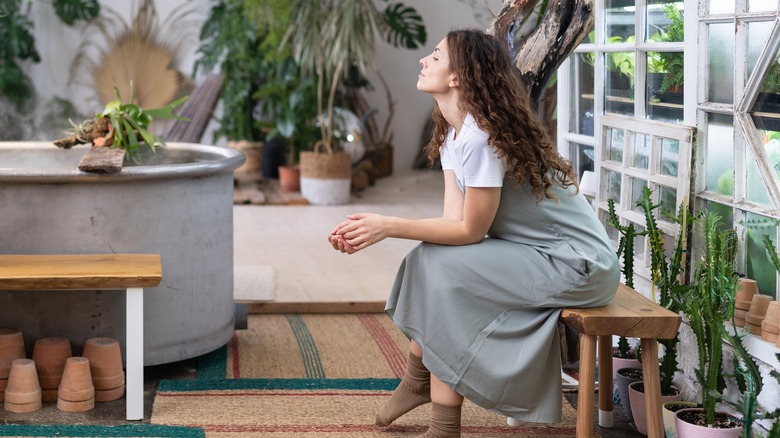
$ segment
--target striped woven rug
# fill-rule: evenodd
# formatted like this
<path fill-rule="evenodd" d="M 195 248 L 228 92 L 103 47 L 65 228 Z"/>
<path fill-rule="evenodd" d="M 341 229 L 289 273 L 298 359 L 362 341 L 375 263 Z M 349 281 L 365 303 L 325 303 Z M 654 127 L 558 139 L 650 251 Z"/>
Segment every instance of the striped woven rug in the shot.
<path fill-rule="evenodd" d="M 158 385 L 151 421 L 155 424 L 203 428 L 207 437 L 225 438 L 258 436 L 267 437 L 321 436 L 328 437 L 413 437 L 425 432 L 430 414 L 430 405 L 420 407 L 401 418 L 390 428 L 380 428 L 374 425 L 374 415 L 397 385 L 404 371 L 408 352 L 408 341 L 384 314 L 304 315 L 249 315 L 249 329 L 238 331 L 228 346 L 199 359 L 197 380 L 164 380 Z M 468 402 L 464 404 L 462 424 L 464 437 L 569 437 L 575 435 L 576 411 L 563 399 L 564 421 L 553 425 L 524 423 L 518 427 L 507 427 L 505 418 L 491 413 Z"/>

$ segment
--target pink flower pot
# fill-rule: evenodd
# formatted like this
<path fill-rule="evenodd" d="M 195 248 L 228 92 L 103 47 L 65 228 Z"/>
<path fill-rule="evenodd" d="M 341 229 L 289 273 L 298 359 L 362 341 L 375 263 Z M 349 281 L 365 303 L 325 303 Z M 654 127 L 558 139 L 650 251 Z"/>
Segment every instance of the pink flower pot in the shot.
<path fill-rule="evenodd" d="M 642 388 L 644 383 L 640 381 L 638 382 L 633 382 L 628 385 L 628 389 L 630 402 L 630 406 L 634 422 L 637 429 L 642 435 L 647 435 L 646 406 L 645 393 L 637 390 L 637 387 Z M 677 393 L 673 395 L 661 395 L 660 400 L 660 404 L 671 401 L 677 401 L 682 400 L 682 394 L 677 388 L 672 387 Z"/>
<path fill-rule="evenodd" d="M 733 428 L 717 428 L 697 425 L 688 422 L 681 418 L 686 413 L 693 411 L 704 411 L 700 408 L 691 408 L 678 411 L 676 415 L 677 438 L 737 438 L 741 437 L 742 431 L 741 425 Z M 715 414 L 725 417 L 730 417 L 726 414 L 720 413 Z"/>

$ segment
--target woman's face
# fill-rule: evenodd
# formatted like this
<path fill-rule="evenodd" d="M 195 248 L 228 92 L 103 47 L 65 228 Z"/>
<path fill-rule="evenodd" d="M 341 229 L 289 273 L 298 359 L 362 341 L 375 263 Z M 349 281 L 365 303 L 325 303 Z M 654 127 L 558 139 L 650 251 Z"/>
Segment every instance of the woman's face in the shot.
<path fill-rule="evenodd" d="M 447 40 L 445 38 L 437 45 L 432 53 L 419 61 L 422 69 L 418 76 L 417 89 L 432 94 L 444 94 L 451 90 L 455 83 L 455 76 L 450 70 L 450 66 Z"/>

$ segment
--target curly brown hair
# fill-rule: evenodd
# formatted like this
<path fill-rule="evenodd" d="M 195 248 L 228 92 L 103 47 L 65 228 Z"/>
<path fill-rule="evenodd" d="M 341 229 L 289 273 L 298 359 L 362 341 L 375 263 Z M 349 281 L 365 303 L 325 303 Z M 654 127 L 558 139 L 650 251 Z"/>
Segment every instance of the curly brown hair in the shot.
<path fill-rule="evenodd" d="M 559 154 L 531 106 L 528 93 L 512 63 L 507 49 L 498 39 L 479 30 L 453 30 L 447 34 L 451 72 L 455 73 L 460 85 L 460 109 L 472 115 L 480 128 L 489 135 L 488 143 L 496 148 L 499 157 L 504 158 L 508 167 L 507 172 L 515 175 L 518 183 L 529 181 L 538 203 L 544 198 L 557 199 L 549 190 L 555 181 L 565 188 L 573 185 L 578 189 L 575 173 L 570 163 Z M 432 117 L 435 125 L 433 135 L 427 146 L 427 157 L 430 164 L 435 161 L 446 138 L 450 126 L 435 103 Z"/>

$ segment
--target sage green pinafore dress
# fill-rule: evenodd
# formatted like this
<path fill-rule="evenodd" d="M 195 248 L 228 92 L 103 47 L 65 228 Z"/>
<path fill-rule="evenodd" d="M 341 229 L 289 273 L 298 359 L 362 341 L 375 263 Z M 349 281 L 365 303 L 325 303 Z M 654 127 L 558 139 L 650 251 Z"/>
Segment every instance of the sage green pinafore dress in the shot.
<path fill-rule="evenodd" d="M 499 208 L 487 238 L 475 245 L 453 246 L 422 243 L 406 256 L 400 267 L 385 309 L 403 333 L 422 347 L 424 364 L 432 373 L 470 401 L 493 412 L 522 421 L 552 423 L 561 421 L 561 363 L 557 321 L 562 307 L 591 307 L 605 305 L 615 295 L 620 275 L 618 260 L 604 228 L 583 196 L 555 185 L 552 190 L 560 202 L 545 198 L 538 205 L 529 184 L 518 185 L 507 177 L 503 183 Z"/>

